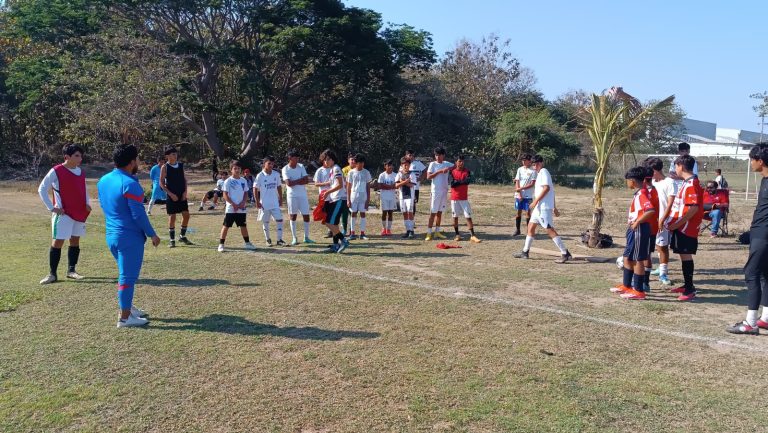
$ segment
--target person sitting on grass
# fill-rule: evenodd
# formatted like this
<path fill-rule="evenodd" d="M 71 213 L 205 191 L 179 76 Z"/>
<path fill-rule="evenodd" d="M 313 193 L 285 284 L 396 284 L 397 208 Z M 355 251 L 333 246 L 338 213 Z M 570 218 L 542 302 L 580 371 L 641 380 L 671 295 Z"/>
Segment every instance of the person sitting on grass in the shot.
<path fill-rule="evenodd" d="M 719 189 L 716 181 L 707 181 L 704 193 L 704 218 L 712 221 L 711 228 L 710 237 L 714 238 L 718 236 L 720 225 L 725 213 L 729 208 L 729 194 L 727 190 Z"/>
<path fill-rule="evenodd" d="M 231 161 L 230 168 L 232 175 L 224 181 L 222 186 L 223 198 L 226 204 L 224 222 L 220 234 L 218 252 L 225 252 L 224 246 L 228 230 L 235 224 L 240 228 L 246 250 L 256 250 L 255 246 L 250 242 L 249 235 L 246 223 L 248 196 L 248 182 L 240 175 L 243 167 L 239 160 Z"/>
<path fill-rule="evenodd" d="M 224 181 L 227 178 L 228 174 L 226 171 L 220 171 L 217 176 L 216 186 L 213 190 L 209 190 L 204 196 L 200 204 L 199 211 L 203 211 L 206 206 L 206 204 L 209 200 L 211 203 L 207 209 L 213 211 L 218 204 L 219 199 L 223 197 L 223 193 L 222 189 Z"/>
<path fill-rule="evenodd" d="M 451 188 L 450 193 L 453 221 L 453 225 L 455 233 L 454 241 L 461 241 L 461 236 L 459 230 L 459 215 L 463 213 L 467 223 L 471 242 L 478 243 L 482 241 L 475 235 L 471 207 L 468 198 L 468 187 L 471 182 L 471 172 L 465 167 L 463 154 L 456 157 L 455 167 L 450 171 L 451 181 Z"/>

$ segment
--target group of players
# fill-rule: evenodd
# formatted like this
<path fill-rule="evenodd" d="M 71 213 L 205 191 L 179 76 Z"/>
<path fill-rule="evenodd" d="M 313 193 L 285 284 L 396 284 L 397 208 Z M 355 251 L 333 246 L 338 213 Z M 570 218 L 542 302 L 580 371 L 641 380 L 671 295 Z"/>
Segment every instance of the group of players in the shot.
<path fill-rule="evenodd" d="M 269 223 L 277 222 L 277 245 L 285 245 L 282 236 L 282 184 L 287 188 L 286 201 L 291 224 L 292 244 L 297 245 L 296 217 L 301 214 L 304 221 L 304 243 L 314 243 L 309 236 L 310 214 L 324 223 L 333 242 L 326 251 L 339 254 L 348 248 L 350 239 L 366 239 L 366 217 L 373 188 L 380 191 L 382 236 L 392 236 L 393 213 L 399 205 L 404 221 L 404 238 L 414 238 L 414 216 L 419 197 L 419 184 L 426 179 L 431 180 L 430 211 L 425 240 L 446 238 L 441 229 L 442 217 L 450 196 L 455 240 L 460 240 L 458 217 L 463 214 L 467 221 L 471 242 L 482 242 L 475 234 L 468 194 L 471 175 L 460 155 L 453 164 L 445 160 L 445 149 L 436 147 L 433 160 L 427 168 L 409 151 L 402 157 L 397 172 L 393 161 L 387 160 L 375 183 L 366 167 L 364 155 L 349 155 L 347 168 L 340 168 L 335 152 L 326 149 L 318 158 L 322 165 L 311 180 L 296 151 L 288 153 L 288 162 L 278 174 L 273 157 L 266 157 L 251 189 L 240 161 L 230 163 L 230 175 L 220 186 L 226 210 L 217 250 L 223 251 L 228 229 L 235 225 L 239 226 L 247 249 L 255 249 L 249 238 L 246 222 L 248 202 L 255 201 L 268 245 L 272 245 Z M 657 158 L 648 158 L 643 166 L 630 169 L 625 176 L 627 186 L 635 191 L 628 212 L 627 244 L 623 257 L 623 281 L 611 290 L 626 299 L 644 300 L 649 288 L 652 251 L 655 245 L 660 258 L 659 279 L 664 284 L 670 284 L 666 273 L 670 249 L 681 257 L 684 285 L 670 291 L 680 293 L 679 301 L 689 301 L 695 298 L 693 255 L 697 252 L 699 228 L 704 213 L 703 192 L 696 173 L 696 160 L 688 154 L 689 147 L 684 142 L 668 176 L 663 171 L 663 162 Z M 139 161 L 136 146 L 125 145 L 117 147 L 112 157 L 116 168 L 98 181 L 98 195 L 105 218 L 107 244 L 118 265 L 118 301 L 120 309 L 118 328 L 147 325 L 146 314 L 132 304 L 134 287 L 140 271 L 146 239 L 150 238 L 154 247 L 161 243 L 147 216 L 161 191 L 167 195 L 166 210 L 169 217 L 169 246 L 174 247 L 176 214 L 183 214 L 179 242 L 192 244 L 186 236 L 189 219 L 187 178 L 175 147 L 166 148 L 164 162 L 153 168 L 153 179 L 158 178 L 148 208 L 144 208 L 144 193 L 136 177 Z M 76 268 L 80 252 L 79 240 L 85 233 L 85 222 L 91 210 L 82 167 L 83 149 L 75 145 L 64 147 L 64 162 L 51 169 L 42 181 L 38 190 L 41 199 L 52 215 L 53 240 L 49 253 L 50 273 L 40 284 L 57 282 L 57 270 L 64 241 L 69 240 L 67 278 L 82 279 Z M 761 280 L 768 279 L 768 157 L 768 146 L 757 146 L 750 153 L 751 168 L 763 176 L 751 229 L 750 255 L 745 270 L 749 302 L 747 319 L 728 328 L 728 333 L 757 334 L 760 328 L 768 329 L 768 288 L 761 287 Z M 559 215 L 552 179 L 540 155 L 523 155 L 515 180 L 516 235 L 520 234 L 522 213 L 528 216 L 527 232 L 523 250 L 514 256 L 527 260 L 537 227 L 543 227 L 562 254 L 557 263 L 564 263 L 573 258 L 553 226 L 554 217 Z M 306 187 L 312 181 L 319 190 L 319 204 L 311 214 Z M 349 221 L 345 231 L 343 219 L 348 213 Z M 757 313 L 761 304 L 764 310 L 759 320 Z"/>

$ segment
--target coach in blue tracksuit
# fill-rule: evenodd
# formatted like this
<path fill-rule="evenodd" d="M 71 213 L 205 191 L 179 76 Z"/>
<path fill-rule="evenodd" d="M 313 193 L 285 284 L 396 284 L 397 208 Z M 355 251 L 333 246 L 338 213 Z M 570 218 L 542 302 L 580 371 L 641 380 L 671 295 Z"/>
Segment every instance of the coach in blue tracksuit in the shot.
<path fill-rule="evenodd" d="M 149 323 L 144 312 L 132 305 L 135 284 L 139 276 L 143 259 L 144 245 L 148 237 L 152 239 L 152 245 L 157 246 L 161 240 L 156 234 L 144 210 L 143 203 L 144 192 L 135 176 L 138 170 L 138 151 L 134 145 L 123 145 L 116 148 L 113 154 L 115 169 L 101 178 L 97 185 L 100 204 L 105 217 L 106 231 L 106 243 L 117 263 L 119 272 L 118 287 L 118 301 L 121 312 L 117 328 L 141 326 Z"/>

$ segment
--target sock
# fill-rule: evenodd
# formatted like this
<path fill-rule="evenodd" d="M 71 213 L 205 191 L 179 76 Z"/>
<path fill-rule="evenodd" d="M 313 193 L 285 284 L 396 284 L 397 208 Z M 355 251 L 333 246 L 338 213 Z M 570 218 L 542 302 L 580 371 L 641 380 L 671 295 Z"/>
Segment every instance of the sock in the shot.
<path fill-rule="evenodd" d="M 762 315 L 761 320 L 768 322 L 768 308 L 767 306 L 763 306 Z"/>
<path fill-rule="evenodd" d="M 456 235 L 459 235 L 459 229 L 458 225 L 457 225 L 453 227 Z"/>
<path fill-rule="evenodd" d="M 61 255 L 61 248 L 57 248 L 51 247 L 49 253 L 50 274 L 57 275 L 57 269 L 60 261 Z"/>
<path fill-rule="evenodd" d="M 181 226 L 180 235 L 181 238 L 186 237 L 187 227 L 185 226 Z"/>
<path fill-rule="evenodd" d="M 171 241 L 175 240 L 175 228 L 171 227 L 173 228 L 169 228 L 169 237 Z"/>
<path fill-rule="evenodd" d="M 756 310 L 748 310 L 745 321 L 751 326 L 756 326 L 756 324 L 758 317 L 758 311 Z M 766 309 L 765 306 L 763 309 L 764 313 L 763 314 L 765 317 L 766 313 L 765 314 Z"/>
<path fill-rule="evenodd" d="M 633 272 L 633 287 L 636 291 L 641 292 L 643 292 L 643 288 L 644 274 L 634 274 Z"/>
<path fill-rule="evenodd" d="M 435 232 L 441 232 L 441 228 L 439 225 L 435 227 Z"/>
<path fill-rule="evenodd" d="M 383 217 L 381 221 L 382 229 L 386 230 L 387 228 L 387 219 L 386 221 Z"/>
<path fill-rule="evenodd" d="M 562 254 L 566 254 L 567 250 L 560 236 L 558 236 L 552 239 L 555 244 L 559 249 L 561 253 Z"/>
<path fill-rule="evenodd" d="M 282 240 L 283 238 L 283 221 L 277 221 L 277 236 L 278 240 Z"/>
<path fill-rule="evenodd" d="M 644 283 L 647 285 L 651 284 L 650 283 L 650 274 L 652 270 L 652 268 L 646 267 L 645 270 L 644 279 Z"/>
<path fill-rule="evenodd" d="M 219 241 L 220 245 L 224 245 L 225 241 L 225 239 L 224 238 L 220 238 Z"/>
<path fill-rule="evenodd" d="M 516 217 L 515 221 L 516 229 L 517 232 L 520 232 L 521 222 L 522 218 L 520 217 Z"/>
<path fill-rule="evenodd" d="M 360 232 L 363 233 L 366 231 L 366 219 L 368 218 L 362 217 L 360 219 Z"/>
<path fill-rule="evenodd" d="M 393 221 L 391 220 L 393 219 L 388 219 L 386 224 L 386 228 L 387 230 L 391 230 Z"/>
<path fill-rule="evenodd" d="M 120 310 L 125 310 L 130 309 L 132 305 L 132 301 L 134 293 L 134 288 L 133 284 L 118 284 L 118 301 Z"/>
<path fill-rule="evenodd" d="M 290 220 L 289 223 L 290 228 L 292 235 L 293 238 L 296 238 L 296 221 L 294 220 Z"/>
<path fill-rule="evenodd" d="M 471 236 L 475 236 L 475 233 L 474 228 L 469 228 L 469 233 L 470 231 Z"/>
<path fill-rule="evenodd" d="M 633 273 L 632 269 L 629 269 L 625 267 L 623 269 L 623 274 L 622 285 L 625 287 L 631 287 L 634 273 Z"/>
<path fill-rule="evenodd" d="M 693 279 L 694 269 L 694 262 L 692 259 L 687 261 L 682 261 L 682 268 L 684 280 L 684 284 L 685 290 L 684 294 L 689 294 L 694 291 Z"/>
<path fill-rule="evenodd" d="M 354 233 L 353 234 L 356 232 L 357 218 L 356 216 L 351 216 L 350 219 L 350 233 Z"/>
<path fill-rule="evenodd" d="M 428 234 L 432 234 L 433 230 L 433 228 L 428 226 L 427 230 Z"/>
<path fill-rule="evenodd" d="M 339 233 L 333 236 L 333 241 L 334 245 L 338 244 L 342 237 L 342 235 L 340 231 Z"/>
<path fill-rule="evenodd" d="M 310 235 L 310 222 L 306 222 L 305 220 L 304 225 L 304 235 L 305 239 L 309 239 Z"/>
<path fill-rule="evenodd" d="M 68 249 L 68 272 L 75 272 L 75 269 L 78 262 L 80 251 L 80 246 L 70 246 Z"/>
<path fill-rule="evenodd" d="M 406 220 L 405 222 L 406 230 L 409 231 L 413 231 L 414 229 L 414 224 L 412 220 Z"/>
<path fill-rule="evenodd" d="M 526 236 L 526 238 L 523 250 L 524 252 L 528 252 L 530 250 L 532 243 L 534 239 L 532 236 Z"/>
<path fill-rule="evenodd" d="M 148 204 L 147 213 L 150 213 L 152 209 L 154 202 L 154 200 L 150 200 Z"/>
<path fill-rule="evenodd" d="M 245 243 L 249 243 L 250 241 L 249 236 L 243 236 L 243 239 Z"/>
<path fill-rule="evenodd" d="M 668 275 L 668 264 L 666 263 L 660 263 L 659 266 L 659 274 L 662 275 Z"/>
<path fill-rule="evenodd" d="M 270 225 L 269 221 L 263 221 L 262 223 L 263 227 L 263 231 L 265 236 L 265 239 L 271 239 L 270 236 L 269 231 L 270 233 Z"/>

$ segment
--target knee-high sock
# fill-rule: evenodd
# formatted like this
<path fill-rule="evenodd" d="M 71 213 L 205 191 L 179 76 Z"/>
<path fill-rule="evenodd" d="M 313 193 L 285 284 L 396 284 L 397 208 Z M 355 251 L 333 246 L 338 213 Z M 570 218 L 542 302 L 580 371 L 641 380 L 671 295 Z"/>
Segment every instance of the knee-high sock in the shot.
<path fill-rule="evenodd" d="M 70 246 L 68 249 L 68 272 L 74 272 L 79 259 L 80 250 L 80 246 Z"/>
<path fill-rule="evenodd" d="M 560 236 L 557 236 L 552 240 L 559 249 L 561 253 L 562 254 L 566 254 L 567 250 Z"/>
<path fill-rule="evenodd" d="M 387 226 L 386 213 L 383 213 L 381 218 L 381 222 L 382 228 L 386 230 L 387 228 Z"/>
<path fill-rule="evenodd" d="M 357 217 L 353 215 L 350 218 L 350 223 L 349 225 L 350 233 L 355 233 L 356 229 L 357 221 Z"/>
<path fill-rule="evenodd" d="M 366 219 L 365 217 L 361 217 L 360 220 L 360 231 L 361 233 L 365 232 L 366 228 Z"/>
<path fill-rule="evenodd" d="M 185 226 L 181 226 L 180 235 L 181 239 L 182 238 L 186 237 L 187 227 Z"/>
<path fill-rule="evenodd" d="M 60 261 L 61 255 L 61 248 L 57 248 L 51 247 L 49 252 L 49 256 L 50 274 L 57 275 L 57 269 Z"/>
<path fill-rule="evenodd" d="M 269 220 L 267 220 L 262 222 L 265 239 L 271 239 L 270 236 L 270 224 Z"/>
<path fill-rule="evenodd" d="M 278 240 L 282 240 L 283 238 L 283 222 L 282 220 L 276 222 L 277 228 L 277 236 Z"/>
<path fill-rule="evenodd" d="M 171 241 L 175 240 L 175 227 L 171 227 L 170 229 L 169 227 L 169 237 Z"/>
<path fill-rule="evenodd" d="M 309 239 L 310 237 L 310 222 L 305 221 L 304 224 L 304 235 L 305 239 Z"/>
<path fill-rule="evenodd" d="M 530 249 L 534 239 L 534 237 L 530 236 L 526 236 L 526 238 L 524 246 L 523 251 L 528 252 Z"/>
<path fill-rule="evenodd" d="M 392 222 L 391 215 L 390 214 L 390 219 L 387 220 L 386 224 L 386 228 L 387 230 L 391 230 L 393 221 Z"/>
<path fill-rule="evenodd" d="M 296 238 L 296 221 L 294 220 L 290 220 L 289 223 L 290 228 L 291 232 L 293 238 Z"/>
<path fill-rule="evenodd" d="M 517 232 L 520 232 L 521 224 L 522 217 L 516 217 L 515 221 L 516 229 Z"/>
<path fill-rule="evenodd" d="M 688 294 L 694 290 L 693 278 L 694 270 L 694 260 L 688 260 L 686 261 L 682 261 L 682 268 L 684 280 L 685 294 Z"/>
<path fill-rule="evenodd" d="M 134 294 L 134 284 L 119 284 L 117 292 L 119 308 L 122 310 L 126 310 L 131 308 Z"/>
<path fill-rule="evenodd" d="M 150 199 L 148 205 L 147 212 L 150 213 L 155 202 L 155 200 L 154 199 Z"/>

